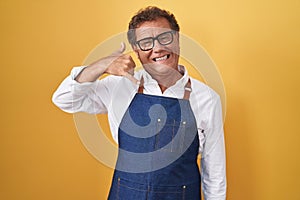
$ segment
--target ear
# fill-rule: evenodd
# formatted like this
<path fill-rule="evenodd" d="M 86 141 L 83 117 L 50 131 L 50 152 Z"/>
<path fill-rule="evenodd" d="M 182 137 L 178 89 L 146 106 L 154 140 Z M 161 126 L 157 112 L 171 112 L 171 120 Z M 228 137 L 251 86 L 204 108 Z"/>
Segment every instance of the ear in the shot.
<path fill-rule="evenodd" d="M 178 31 L 176 31 L 175 36 L 175 37 L 179 43 L 179 37 L 180 35 Z"/>
<path fill-rule="evenodd" d="M 136 45 L 132 45 L 132 48 L 135 53 L 140 60 L 140 58 L 138 48 Z"/>

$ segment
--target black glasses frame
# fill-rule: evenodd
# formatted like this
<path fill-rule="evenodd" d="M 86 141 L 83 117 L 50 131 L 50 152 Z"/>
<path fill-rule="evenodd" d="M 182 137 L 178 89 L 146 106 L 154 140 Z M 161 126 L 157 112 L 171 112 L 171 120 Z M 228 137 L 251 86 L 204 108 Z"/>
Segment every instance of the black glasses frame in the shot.
<path fill-rule="evenodd" d="M 165 45 L 167 45 L 172 43 L 174 39 L 173 34 L 175 34 L 176 31 L 172 30 L 170 31 L 164 32 L 160 34 L 155 37 L 150 37 L 144 38 L 140 40 L 135 42 L 135 44 L 137 44 L 142 51 L 148 51 L 152 49 L 153 49 L 155 40 L 156 40 L 160 43 L 158 44 Z M 162 44 L 158 38 L 163 35 L 168 33 L 171 33 L 171 41 L 167 43 L 164 43 Z M 140 43 L 141 41 L 146 40 L 148 39 L 152 39 L 152 44 L 151 48 L 149 48 L 145 49 L 141 48 Z"/>

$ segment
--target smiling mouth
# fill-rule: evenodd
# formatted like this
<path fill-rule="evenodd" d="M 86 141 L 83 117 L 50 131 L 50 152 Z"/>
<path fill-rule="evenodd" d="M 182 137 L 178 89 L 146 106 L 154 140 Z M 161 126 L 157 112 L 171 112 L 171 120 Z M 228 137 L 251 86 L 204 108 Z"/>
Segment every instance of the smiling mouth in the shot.
<path fill-rule="evenodd" d="M 166 55 L 161 57 L 153 58 L 152 60 L 156 62 L 158 61 L 162 61 L 168 59 L 170 56 L 170 54 L 168 54 Z"/>

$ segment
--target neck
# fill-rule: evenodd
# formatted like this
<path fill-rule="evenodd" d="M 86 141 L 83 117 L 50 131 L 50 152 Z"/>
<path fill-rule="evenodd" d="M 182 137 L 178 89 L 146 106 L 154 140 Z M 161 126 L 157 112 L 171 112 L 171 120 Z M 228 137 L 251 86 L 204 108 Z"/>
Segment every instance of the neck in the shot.
<path fill-rule="evenodd" d="M 162 74 L 159 74 L 151 75 L 153 79 L 155 79 L 157 81 L 160 88 L 163 94 L 164 92 L 164 91 L 176 83 L 183 75 L 177 70 L 170 70 L 170 72 Z"/>

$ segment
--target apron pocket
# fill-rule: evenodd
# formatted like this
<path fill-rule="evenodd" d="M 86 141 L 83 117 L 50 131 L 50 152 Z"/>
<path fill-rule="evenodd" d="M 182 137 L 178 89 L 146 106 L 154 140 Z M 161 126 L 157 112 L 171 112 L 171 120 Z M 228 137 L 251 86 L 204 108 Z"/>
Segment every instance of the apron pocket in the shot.
<path fill-rule="evenodd" d="M 185 121 L 181 122 L 174 121 L 173 123 L 168 123 L 164 124 L 159 120 L 158 119 L 157 126 L 157 132 L 155 142 L 155 150 L 160 149 L 168 152 L 172 152 L 179 153 L 183 152 L 183 147 L 184 143 L 186 126 L 186 122 Z"/>
<path fill-rule="evenodd" d="M 194 181 L 196 182 L 188 183 L 187 185 L 177 186 L 160 186 L 151 188 L 149 196 L 151 200 L 200 200 L 201 198 L 200 189 L 200 185 L 199 181 Z"/>
<path fill-rule="evenodd" d="M 147 195 L 147 185 L 130 181 L 122 178 L 117 178 L 114 183 L 115 191 L 114 189 L 115 194 L 111 195 L 116 197 L 111 199 L 112 200 L 139 200 L 146 199 Z"/>
<path fill-rule="evenodd" d="M 196 182 L 185 185 L 177 186 L 148 186 L 148 185 L 135 182 L 121 178 L 115 178 L 111 189 L 110 194 L 108 199 L 111 200 L 169 200 L 197 200 L 201 199 L 200 196 L 200 186 L 199 182 Z"/>
<path fill-rule="evenodd" d="M 157 187 L 152 187 L 150 191 L 149 192 L 149 199 L 158 200 L 186 200 L 186 186 L 155 186 Z"/>

